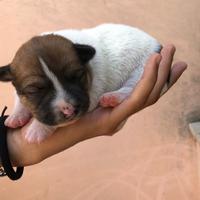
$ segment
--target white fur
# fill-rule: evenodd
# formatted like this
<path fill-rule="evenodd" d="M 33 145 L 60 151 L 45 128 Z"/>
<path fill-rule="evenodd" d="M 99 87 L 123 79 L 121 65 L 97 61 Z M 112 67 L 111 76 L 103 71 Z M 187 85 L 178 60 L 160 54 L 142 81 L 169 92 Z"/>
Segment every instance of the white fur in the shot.
<path fill-rule="evenodd" d="M 14 108 L 10 116 L 6 119 L 5 124 L 7 126 L 13 128 L 17 128 L 21 126 L 24 126 L 30 119 L 32 115 L 31 114 L 29 110 L 21 103 L 19 98 L 16 92 L 15 93 L 15 101 Z"/>
<path fill-rule="evenodd" d="M 39 57 L 39 60 L 41 64 L 43 70 L 46 75 L 51 81 L 53 83 L 54 87 L 56 90 L 58 96 L 62 98 L 65 98 L 65 92 L 61 84 L 53 72 L 50 71 L 47 65 L 41 57 Z"/>
<path fill-rule="evenodd" d="M 25 139 L 30 143 L 35 142 L 40 143 L 46 138 L 52 134 L 56 129 L 56 127 L 48 126 L 40 122 L 36 119 L 35 118 L 29 126 L 27 130 L 25 135 Z"/>
<path fill-rule="evenodd" d="M 144 70 L 144 66 L 146 61 L 152 53 L 159 48 L 159 43 L 155 39 L 139 29 L 124 25 L 116 24 L 103 24 L 93 28 L 89 29 L 77 30 L 64 30 L 53 32 L 47 32 L 42 34 L 53 34 L 62 36 L 69 39 L 75 43 L 91 45 L 96 49 L 96 54 L 92 60 L 88 63 L 90 64 L 93 76 L 93 81 L 92 86 L 90 92 L 90 102 L 91 102 L 89 110 L 93 109 L 98 105 L 99 99 L 101 95 L 107 92 L 114 91 L 120 89 L 126 81 L 130 78 L 132 83 L 130 87 L 133 89 L 141 77 Z"/>

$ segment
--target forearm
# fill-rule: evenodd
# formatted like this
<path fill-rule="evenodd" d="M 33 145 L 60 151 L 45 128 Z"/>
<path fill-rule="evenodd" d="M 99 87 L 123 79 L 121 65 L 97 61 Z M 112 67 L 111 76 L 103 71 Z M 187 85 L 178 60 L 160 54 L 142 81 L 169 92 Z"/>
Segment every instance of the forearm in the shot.
<path fill-rule="evenodd" d="M 72 146 L 81 141 L 85 140 L 89 138 L 94 137 L 92 133 L 93 132 L 97 131 L 95 127 L 91 126 L 86 126 L 84 122 L 85 121 L 81 121 L 77 124 L 73 124 L 66 127 L 63 127 L 56 130 L 56 132 L 40 144 L 32 143 L 34 144 L 29 144 L 24 138 L 24 134 L 26 127 L 22 128 L 23 129 L 9 130 L 8 133 L 8 147 L 10 154 L 11 161 L 13 162 L 13 165 L 22 166 L 32 165 L 40 162 L 48 157 L 60 152 Z"/>

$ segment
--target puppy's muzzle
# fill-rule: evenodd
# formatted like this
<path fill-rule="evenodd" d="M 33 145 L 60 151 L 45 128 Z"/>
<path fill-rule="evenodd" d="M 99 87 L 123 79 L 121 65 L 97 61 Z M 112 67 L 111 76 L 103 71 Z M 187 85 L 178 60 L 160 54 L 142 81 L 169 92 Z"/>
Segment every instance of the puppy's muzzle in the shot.
<path fill-rule="evenodd" d="M 71 104 L 64 101 L 60 101 L 56 103 L 58 104 L 56 105 L 59 111 L 67 118 L 68 118 L 74 115 L 75 111 L 75 107 Z"/>

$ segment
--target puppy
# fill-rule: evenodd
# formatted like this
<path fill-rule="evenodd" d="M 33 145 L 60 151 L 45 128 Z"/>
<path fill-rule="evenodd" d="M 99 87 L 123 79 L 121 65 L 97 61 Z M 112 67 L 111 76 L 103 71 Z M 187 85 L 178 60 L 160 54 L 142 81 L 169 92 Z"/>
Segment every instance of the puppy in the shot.
<path fill-rule="evenodd" d="M 53 32 L 47 32 L 32 38 L 20 47 L 13 60 L 9 65 L 0 68 L 0 81 L 11 81 L 16 90 L 15 106 L 13 112 L 7 119 L 5 123 L 8 127 L 15 128 L 23 126 L 28 123 L 31 117 L 34 118 L 27 130 L 25 137 L 28 142 L 41 142 L 48 136 L 54 132 L 57 127 L 69 124 L 75 121 L 87 112 L 96 108 L 99 104 L 103 107 L 115 107 L 128 97 L 140 79 L 143 72 L 146 61 L 152 54 L 161 50 L 161 46 L 157 40 L 140 30 L 129 26 L 116 24 L 103 24 L 93 28 L 80 30 L 65 30 Z"/>

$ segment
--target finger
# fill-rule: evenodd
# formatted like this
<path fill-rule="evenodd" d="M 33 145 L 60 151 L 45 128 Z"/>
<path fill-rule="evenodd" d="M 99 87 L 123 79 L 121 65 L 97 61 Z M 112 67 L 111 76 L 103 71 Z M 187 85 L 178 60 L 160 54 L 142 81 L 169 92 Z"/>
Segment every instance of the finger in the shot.
<path fill-rule="evenodd" d="M 159 98 L 163 88 L 167 82 L 167 81 L 169 77 L 171 67 L 173 59 L 173 58 L 175 51 L 175 47 L 172 45 L 168 45 L 164 47 L 161 52 L 162 58 L 161 62 L 160 63 L 158 73 L 158 77 L 155 85 L 147 101 L 145 106 L 148 106 L 156 102 Z"/>
<path fill-rule="evenodd" d="M 111 135 L 113 135 L 123 128 L 124 124 L 125 125 L 127 121 L 127 119 L 126 119 L 120 123 L 112 132 L 107 135 L 113 136 Z"/>
<path fill-rule="evenodd" d="M 154 54 L 148 61 L 146 65 L 145 70 L 141 79 L 132 93 L 128 99 L 127 99 L 121 104 L 111 111 L 110 115 L 112 116 L 110 116 L 114 123 L 116 124 L 128 117 L 139 110 L 143 107 L 156 82 L 157 78 L 158 70 L 158 68 L 161 58 L 160 54 Z"/>
<path fill-rule="evenodd" d="M 182 74 L 187 68 L 187 64 L 184 62 L 180 61 L 180 62 L 175 63 L 172 68 L 171 70 L 169 82 L 168 86 L 168 90 L 171 86 L 172 87 L 173 84 L 176 83 L 176 82 Z"/>

